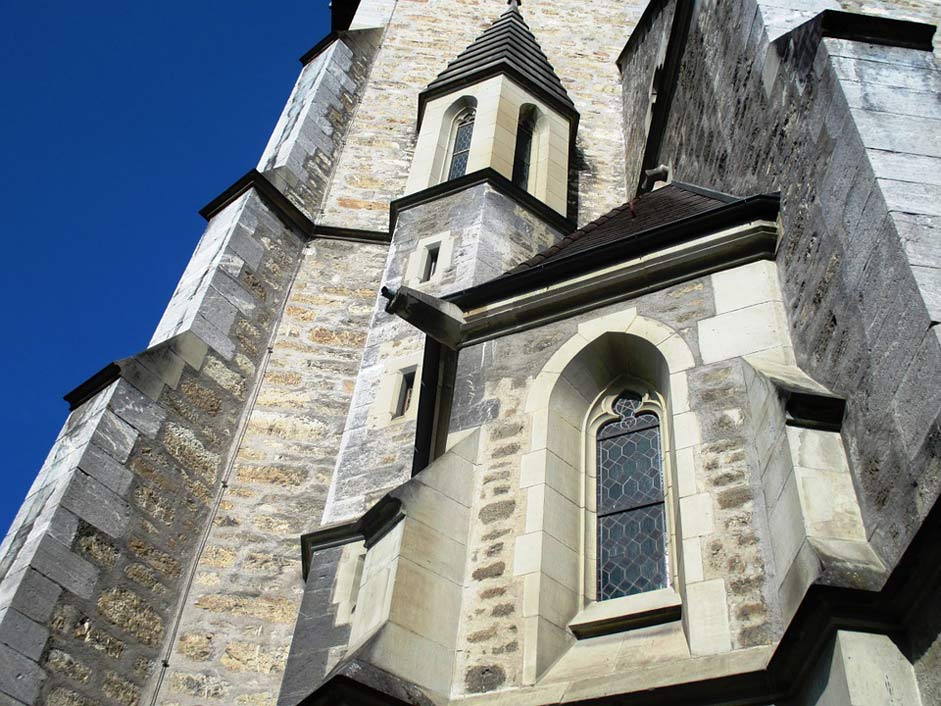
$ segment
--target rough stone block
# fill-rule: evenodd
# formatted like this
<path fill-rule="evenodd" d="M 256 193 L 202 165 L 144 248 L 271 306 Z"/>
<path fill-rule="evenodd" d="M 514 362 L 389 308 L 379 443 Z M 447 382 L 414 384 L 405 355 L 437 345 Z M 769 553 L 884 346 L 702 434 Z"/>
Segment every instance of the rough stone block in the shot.
<path fill-rule="evenodd" d="M 40 540 L 31 562 L 32 567 L 70 592 L 83 598 L 90 598 L 93 594 L 99 571 L 94 565 L 72 553 L 70 548 L 48 535 Z"/>
<path fill-rule="evenodd" d="M 129 505 L 107 488 L 89 475 L 79 472 L 71 480 L 62 501 L 63 506 L 70 510 L 83 520 L 113 537 L 120 537 L 126 529 L 131 514 Z"/>
<path fill-rule="evenodd" d="M 27 617 L 12 607 L 0 609 L 0 641 L 30 659 L 38 662 L 43 652 L 49 632 L 45 627 Z"/>
<path fill-rule="evenodd" d="M 111 412 L 106 410 L 99 421 L 91 440 L 119 462 L 123 463 L 128 457 L 138 435 L 135 429 Z"/>
<path fill-rule="evenodd" d="M 5 645 L 0 644 L 0 691 L 25 703 L 32 704 L 37 697 L 45 675 L 36 663 Z"/>
<path fill-rule="evenodd" d="M 60 586 L 33 569 L 27 569 L 18 575 L 7 575 L 4 579 L 0 596 L 0 606 L 9 606 L 17 610 L 27 617 L 41 624 L 45 624 L 54 609 L 62 590 Z"/>
<path fill-rule="evenodd" d="M 133 474 L 94 443 L 90 443 L 86 448 L 78 465 L 79 469 L 96 480 L 119 496 L 123 496 L 129 488 L 133 480 Z"/>
<path fill-rule="evenodd" d="M 150 439 L 155 437 L 166 415 L 165 411 L 155 402 L 124 380 L 120 380 L 117 385 L 111 397 L 109 407 L 115 414 Z"/>

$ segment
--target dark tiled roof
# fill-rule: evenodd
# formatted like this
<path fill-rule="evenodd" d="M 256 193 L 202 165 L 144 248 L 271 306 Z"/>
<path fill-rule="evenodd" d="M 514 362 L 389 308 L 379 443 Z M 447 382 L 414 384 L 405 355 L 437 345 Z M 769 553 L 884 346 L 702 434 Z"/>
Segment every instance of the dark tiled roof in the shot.
<path fill-rule="evenodd" d="M 527 78 L 546 95 L 565 108 L 574 111 L 575 106 L 516 6 L 503 13 L 474 43 L 468 47 L 429 85 L 424 93 L 440 93 L 453 84 L 468 84 L 479 74 L 492 74 L 501 69 L 514 70 Z"/>
<path fill-rule="evenodd" d="M 697 215 L 739 200 L 735 197 L 675 182 L 637 198 L 616 208 L 568 235 L 557 244 L 539 253 L 511 270 L 508 274 L 513 274 L 593 248 L 617 241 L 628 239 L 637 234 Z"/>

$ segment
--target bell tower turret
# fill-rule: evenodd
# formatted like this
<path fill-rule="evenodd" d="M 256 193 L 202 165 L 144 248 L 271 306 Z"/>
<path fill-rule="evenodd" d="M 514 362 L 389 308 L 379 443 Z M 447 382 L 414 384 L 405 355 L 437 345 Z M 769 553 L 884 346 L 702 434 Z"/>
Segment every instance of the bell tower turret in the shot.
<path fill-rule="evenodd" d="M 419 96 L 419 128 L 415 154 L 406 188 L 407 195 L 480 170 L 492 169 L 558 213 L 569 216 L 569 189 L 568 168 L 579 116 L 572 101 L 522 16 L 516 0 L 511 0 L 509 9 L 440 73 Z"/>

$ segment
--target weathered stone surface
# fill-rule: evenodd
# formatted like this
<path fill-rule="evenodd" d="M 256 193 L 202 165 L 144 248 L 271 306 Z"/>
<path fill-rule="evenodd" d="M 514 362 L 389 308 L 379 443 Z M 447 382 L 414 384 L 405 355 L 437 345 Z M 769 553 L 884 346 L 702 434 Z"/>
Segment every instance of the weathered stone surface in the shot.
<path fill-rule="evenodd" d="M 113 588 L 101 594 L 97 601 L 97 606 L 102 616 L 114 625 L 131 634 L 147 645 L 157 645 L 163 637 L 165 629 L 164 622 L 161 618 L 148 604 L 141 596 L 123 588 Z"/>

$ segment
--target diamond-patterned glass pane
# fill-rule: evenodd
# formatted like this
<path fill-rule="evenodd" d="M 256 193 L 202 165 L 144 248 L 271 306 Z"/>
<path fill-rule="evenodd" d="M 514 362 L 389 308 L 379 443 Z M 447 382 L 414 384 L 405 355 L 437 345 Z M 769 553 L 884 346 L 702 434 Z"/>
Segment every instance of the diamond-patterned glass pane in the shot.
<path fill-rule="evenodd" d="M 667 556 L 665 542 L 666 535 L 663 503 L 654 505 L 599 518 L 598 525 L 599 566 L 598 571 L 598 600 L 604 600 L 667 587 Z"/>
<path fill-rule="evenodd" d="M 462 176 L 466 173 L 466 169 L 468 158 L 468 152 L 464 152 L 460 153 L 454 153 L 449 174 L 449 179 L 453 179 Z"/>
<path fill-rule="evenodd" d="M 614 411 L 621 417 L 599 430 L 597 445 L 598 489 L 598 599 L 603 600 L 661 588 L 668 585 L 659 422 L 655 415 L 647 413 L 636 414 L 642 400 L 636 395 L 626 394 L 615 400 Z"/>
<path fill-rule="evenodd" d="M 454 152 L 468 151 L 470 147 L 474 123 L 472 116 L 461 123 L 458 128 L 455 140 Z"/>
<path fill-rule="evenodd" d="M 605 514 L 663 500 L 663 491 L 660 454 L 659 428 L 655 427 L 599 441 L 597 451 L 598 465 L 600 469 L 598 491 L 598 513 Z"/>

